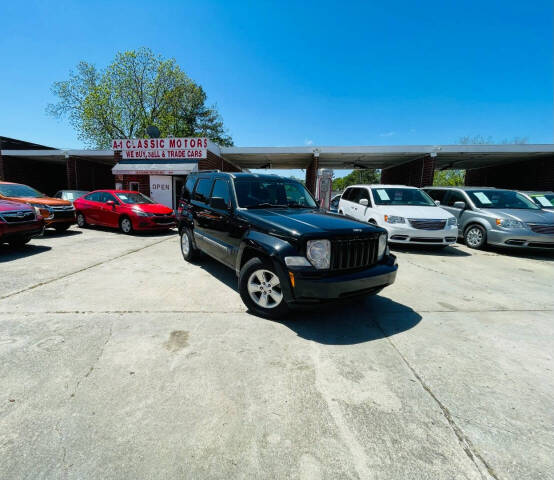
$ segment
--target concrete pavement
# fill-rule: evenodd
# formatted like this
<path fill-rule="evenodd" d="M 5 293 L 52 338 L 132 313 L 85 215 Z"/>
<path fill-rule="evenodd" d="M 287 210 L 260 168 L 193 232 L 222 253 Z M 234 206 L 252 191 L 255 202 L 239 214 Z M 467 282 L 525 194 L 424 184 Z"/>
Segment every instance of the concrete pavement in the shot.
<path fill-rule="evenodd" d="M 0 478 L 297 478 L 430 479 L 441 478 L 548 479 L 554 470 L 552 345 L 554 334 L 553 255 L 471 251 L 461 245 L 438 252 L 407 250 L 398 252 L 400 268 L 396 284 L 372 299 L 299 313 L 279 323 L 248 315 L 235 289 L 235 274 L 207 257 L 193 265 L 182 262 L 176 235 L 126 236 L 107 230 L 73 228 L 70 235 L 49 234 L 21 251 L 0 248 Z"/>

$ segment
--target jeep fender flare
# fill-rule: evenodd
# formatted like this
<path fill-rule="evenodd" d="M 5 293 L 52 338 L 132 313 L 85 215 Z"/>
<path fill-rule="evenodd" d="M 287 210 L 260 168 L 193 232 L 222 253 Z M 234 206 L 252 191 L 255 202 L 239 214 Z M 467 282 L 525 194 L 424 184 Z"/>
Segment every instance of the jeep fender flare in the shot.
<path fill-rule="evenodd" d="M 261 256 L 269 259 L 283 280 L 288 278 L 287 270 L 284 261 L 285 256 L 298 256 L 298 250 L 286 240 L 254 230 L 250 230 L 245 233 L 242 239 L 236 259 L 235 269 L 238 277 L 240 273 L 244 253 L 250 250 L 258 252 Z M 293 298 L 293 292 L 287 280 L 282 286 L 285 297 L 288 300 Z"/>

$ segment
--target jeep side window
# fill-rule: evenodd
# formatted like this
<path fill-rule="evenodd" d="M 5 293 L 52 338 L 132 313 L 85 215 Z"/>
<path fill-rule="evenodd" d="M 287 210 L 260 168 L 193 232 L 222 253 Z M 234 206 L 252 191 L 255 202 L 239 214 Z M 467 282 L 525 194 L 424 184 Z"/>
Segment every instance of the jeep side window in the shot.
<path fill-rule="evenodd" d="M 351 188 L 347 188 L 344 192 L 341 199 L 350 201 L 350 196 L 352 192 L 352 190 Z"/>
<path fill-rule="evenodd" d="M 360 188 L 352 188 L 351 191 L 350 195 L 348 200 L 355 203 L 359 203 L 360 195 Z"/>
<path fill-rule="evenodd" d="M 216 197 L 223 198 L 226 204 L 229 205 L 230 203 L 229 185 L 227 181 L 223 179 L 216 179 L 214 185 L 211 196 L 212 198 Z"/>
<path fill-rule="evenodd" d="M 183 199 L 190 200 L 196 179 L 195 175 L 194 177 L 189 175 L 183 188 L 183 192 L 182 193 Z"/>
<path fill-rule="evenodd" d="M 209 194 L 211 189 L 212 179 L 210 178 L 201 178 L 196 185 L 193 198 L 197 201 L 204 203 L 208 203 Z"/>

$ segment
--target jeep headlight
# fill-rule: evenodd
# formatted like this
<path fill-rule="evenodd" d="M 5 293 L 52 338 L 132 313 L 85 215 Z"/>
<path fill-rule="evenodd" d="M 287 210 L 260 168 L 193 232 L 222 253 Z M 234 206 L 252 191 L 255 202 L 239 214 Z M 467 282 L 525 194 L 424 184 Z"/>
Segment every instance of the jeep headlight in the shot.
<path fill-rule="evenodd" d="M 392 224 L 401 223 L 405 223 L 405 221 L 404 217 L 391 215 L 384 215 L 384 218 L 385 222 Z"/>
<path fill-rule="evenodd" d="M 448 219 L 447 225 L 450 226 L 457 226 L 457 221 L 456 217 L 452 217 Z"/>
<path fill-rule="evenodd" d="M 328 269 L 330 266 L 330 241 L 325 239 L 319 240 L 309 240 L 307 243 L 307 258 L 315 268 L 320 269 Z"/>
<path fill-rule="evenodd" d="M 507 229 L 516 228 L 526 228 L 526 225 L 522 222 L 517 220 L 511 219 L 496 219 L 496 224 L 504 228 L 509 228 Z"/>
<path fill-rule="evenodd" d="M 388 242 L 387 234 L 381 234 L 379 238 L 378 247 L 377 257 L 377 261 L 378 261 L 382 260 L 385 254 L 387 247 L 387 240 Z"/>

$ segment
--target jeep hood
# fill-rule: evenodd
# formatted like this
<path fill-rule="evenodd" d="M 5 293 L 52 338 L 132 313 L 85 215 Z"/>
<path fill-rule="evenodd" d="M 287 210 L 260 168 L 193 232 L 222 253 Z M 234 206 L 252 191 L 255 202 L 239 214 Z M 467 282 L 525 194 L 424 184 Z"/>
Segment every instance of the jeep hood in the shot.
<path fill-rule="evenodd" d="M 346 234 L 353 235 L 363 233 L 373 233 L 383 231 L 383 229 L 335 214 L 314 209 L 252 209 L 240 211 L 239 216 L 262 229 L 277 234 L 295 237 L 307 236 L 312 237 L 325 236 L 333 236 L 339 234 Z"/>

